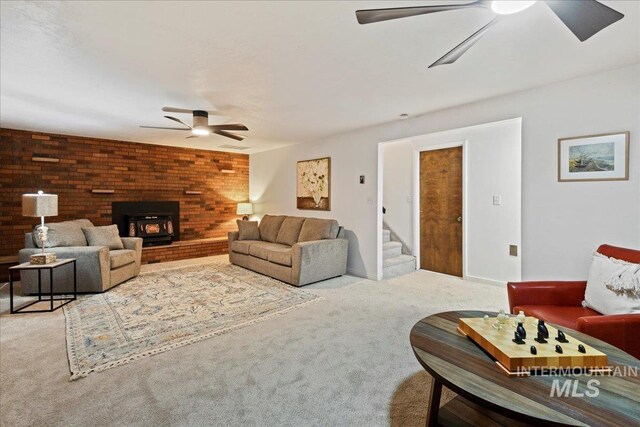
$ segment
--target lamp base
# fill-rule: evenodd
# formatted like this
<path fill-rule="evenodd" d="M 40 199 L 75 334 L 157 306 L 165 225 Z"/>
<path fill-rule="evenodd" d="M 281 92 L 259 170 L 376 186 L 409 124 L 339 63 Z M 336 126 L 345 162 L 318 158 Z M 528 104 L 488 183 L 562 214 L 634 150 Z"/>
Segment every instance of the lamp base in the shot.
<path fill-rule="evenodd" d="M 51 263 L 56 262 L 56 254 L 54 253 L 46 253 L 42 254 L 35 254 L 30 256 L 30 262 L 31 264 L 42 265 Z"/>
<path fill-rule="evenodd" d="M 242 218 L 242 220 L 247 220 L 250 218 L 246 215 L 245 214 Z"/>

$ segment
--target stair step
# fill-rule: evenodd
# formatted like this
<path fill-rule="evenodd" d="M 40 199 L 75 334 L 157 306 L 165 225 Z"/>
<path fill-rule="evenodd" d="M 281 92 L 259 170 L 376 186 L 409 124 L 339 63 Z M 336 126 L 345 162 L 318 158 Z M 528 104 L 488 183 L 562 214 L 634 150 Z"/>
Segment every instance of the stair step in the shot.
<path fill-rule="evenodd" d="M 384 260 L 383 265 L 383 279 L 387 279 L 409 273 L 415 271 L 416 262 L 416 258 L 412 256 L 408 255 L 402 255 L 395 257 Z"/>
<path fill-rule="evenodd" d="M 383 243 L 387 243 L 390 242 L 391 236 L 390 230 L 384 229 L 383 230 Z"/>
<path fill-rule="evenodd" d="M 383 259 L 387 259 L 395 257 L 402 255 L 402 242 L 391 241 L 383 244 Z"/>

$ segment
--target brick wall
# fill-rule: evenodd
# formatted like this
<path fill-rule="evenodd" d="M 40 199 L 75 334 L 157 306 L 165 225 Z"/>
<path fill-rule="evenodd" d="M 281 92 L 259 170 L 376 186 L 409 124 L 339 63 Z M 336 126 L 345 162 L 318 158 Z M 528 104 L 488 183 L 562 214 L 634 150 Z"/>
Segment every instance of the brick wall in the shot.
<path fill-rule="evenodd" d="M 249 155 L 90 138 L 0 129 L 0 257 L 15 256 L 23 246 L 24 233 L 30 231 L 39 220 L 21 216 L 21 194 L 42 191 L 59 195 L 59 216 L 44 220 L 52 222 L 86 217 L 96 225 L 111 225 L 111 205 L 112 201 L 177 200 L 181 204 L 181 240 L 226 237 L 227 232 L 236 229 L 236 202 L 248 201 L 249 179 Z M 59 163 L 44 163 L 31 161 L 34 156 L 59 158 Z M 92 194 L 91 189 L 114 189 L 115 194 Z M 186 195 L 184 191 L 202 191 L 202 195 Z M 236 173 L 221 173 L 221 169 L 231 169 Z"/>

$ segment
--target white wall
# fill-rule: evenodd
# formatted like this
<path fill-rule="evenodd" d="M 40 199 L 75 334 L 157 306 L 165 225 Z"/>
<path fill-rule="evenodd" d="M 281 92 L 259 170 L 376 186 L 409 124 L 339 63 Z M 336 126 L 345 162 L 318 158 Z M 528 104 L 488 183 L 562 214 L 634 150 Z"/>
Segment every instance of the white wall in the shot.
<path fill-rule="evenodd" d="M 383 205 L 387 210 L 383 218 L 393 232 L 398 236 L 412 253 L 414 245 L 413 222 L 413 160 L 414 146 L 409 142 L 402 141 L 383 144 Z"/>
<path fill-rule="evenodd" d="M 591 253 L 602 242 L 629 247 L 640 247 L 640 150 L 637 143 L 640 130 L 640 64 L 632 66 L 528 90 L 331 137 L 315 143 L 301 144 L 256 154 L 250 156 L 250 193 L 261 212 L 322 216 L 336 218 L 353 233 L 350 243 L 349 271 L 375 279 L 377 268 L 377 160 L 378 143 L 409 137 L 513 118 L 522 117 L 522 279 L 574 279 L 586 277 Z M 564 137 L 622 131 L 631 131 L 630 181 L 557 183 L 557 138 Z M 322 156 L 332 156 L 332 212 L 320 213 L 295 210 L 295 161 Z M 366 184 L 358 185 L 358 175 L 366 174 Z"/>
<path fill-rule="evenodd" d="M 418 156 L 420 151 L 463 143 L 464 169 L 464 198 L 463 202 L 464 262 L 463 270 L 465 277 L 496 282 L 517 281 L 521 279 L 521 257 L 509 256 L 509 245 L 521 246 L 521 118 L 468 127 L 410 138 L 414 150 L 412 162 L 414 182 L 413 193 L 416 201 L 412 211 L 413 229 L 419 230 L 419 175 Z M 501 205 L 493 205 L 493 195 L 501 196 Z M 414 233 L 415 247 L 419 249 L 419 233 Z"/>

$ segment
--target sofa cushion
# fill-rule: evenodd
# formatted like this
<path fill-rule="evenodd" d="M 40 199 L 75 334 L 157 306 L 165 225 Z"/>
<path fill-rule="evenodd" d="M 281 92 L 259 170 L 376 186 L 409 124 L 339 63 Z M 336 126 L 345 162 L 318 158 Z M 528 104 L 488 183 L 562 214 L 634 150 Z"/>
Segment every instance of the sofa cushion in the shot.
<path fill-rule="evenodd" d="M 268 255 L 268 261 L 278 264 L 286 266 L 292 266 L 292 247 L 287 247 L 285 248 L 270 248 Z"/>
<path fill-rule="evenodd" d="M 237 220 L 238 229 L 239 231 L 239 235 L 238 240 L 260 240 L 260 234 L 257 221 Z"/>
<path fill-rule="evenodd" d="M 640 314 L 640 298 L 635 292 L 635 287 L 640 285 L 638 264 L 629 263 L 625 261 L 607 257 L 595 251 L 593 257 L 585 292 L 584 305 L 605 315 L 624 314 Z M 629 291 L 624 290 L 629 285 Z"/>
<path fill-rule="evenodd" d="M 336 220 L 328 219 L 306 218 L 302 227 L 298 238 L 298 242 L 312 241 L 335 238 L 334 233 L 337 237 L 337 233 L 339 228 Z"/>
<path fill-rule="evenodd" d="M 265 215 L 260 222 L 259 226 L 260 238 L 263 241 L 275 243 L 277 238 L 278 233 L 283 222 L 286 217 L 284 216 L 277 216 Z"/>
<path fill-rule="evenodd" d="M 109 225 L 111 226 L 96 227 L 82 228 L 84 235 L 89 246 L 106 246 L 111 250 L 125 249 L 120 238 L 117 225 Z"/>
<path fill-rule="evenodd" d="M 525 315 L 534 317 L 545 320 L 547 322 L 556 324 L 567 328 L 576 329 L 576 322 L 578 318 L 589 316 L 597 316 L 601 314 L 587 307 L 573 306 L 536 305 L 522 305 L 513 307 L 513 311 L 516 312 L 523 311 Z"/>
<path fill-rule="evenodd" d="M 44 246 L 48 248 L 55 247 L 87 246 L 87 241 L 82 230 L 83 227 L 93 227 L 93 225 L 88 219 L 82 219 L 55 223 L 45 223 L 45 225 L 48 229 L 47 240 Z M 37 238 L 38 234 L 36 230 L 40 226 L 36 226 L 32 235 L 33 241 L 37 248 L 42 248 L 42 243 Z"/>
<path fill-rule="evenodd" d="M 277 250 L 286 249 L 290 249 L 290 247 L 281 244 L 265 242 L 255 242 L 250 246 L 249 250 L 249 254 L 255 257 L 263 259 L 268 261 L 270 252 Z"/>
<path fill-rule="evenodd" d="M 110 265 L 111 269 L 115 269 L 135 262 L 136 258 L 136 252 L 133 250 L 123 249 L 121 250 L 111 250 L 109 254 L 110 258 Z"/>
<path fill-rule="evenodd" d="M 249 249 L 251 245 L 252 244 L 261 242 L 258 240 L 241 240 L 243 241 L 236 240 L 231 243 L 230 249 L 234 252 L 242 254 L 249 255 Z"/>
<path fill-rule="evenodd" d="M 276 243 L 284 244 L 289 246 L 293 246 L 294 244 L 298 242 L 299 235 L 304 222 L 305 222 L 305 218 L 297 217 L 286 217 L 283 222 L 281 226 L 276 239 Z"/>

